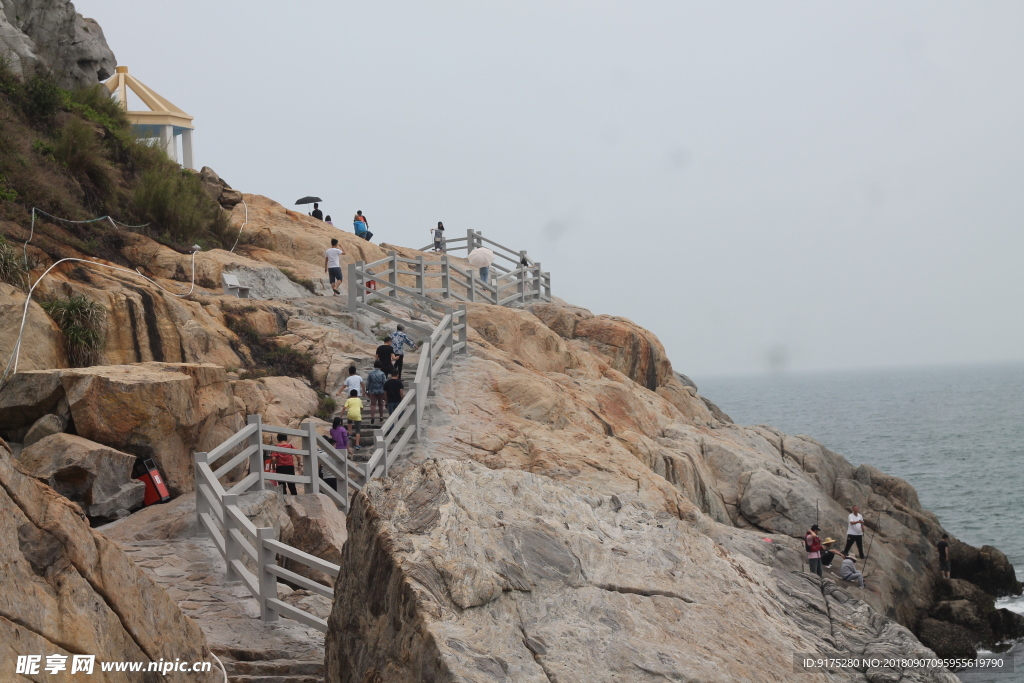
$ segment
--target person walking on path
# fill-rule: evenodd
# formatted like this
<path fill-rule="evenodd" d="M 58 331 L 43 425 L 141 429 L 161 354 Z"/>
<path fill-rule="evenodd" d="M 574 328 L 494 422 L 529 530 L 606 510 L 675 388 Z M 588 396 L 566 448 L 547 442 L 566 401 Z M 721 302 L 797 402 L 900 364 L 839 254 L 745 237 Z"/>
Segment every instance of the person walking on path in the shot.
<path fill-rule="evenodd" d="M 394 369 L 397 372 L 399 379 L 401 378 L 404 358 L 404 346 L 408 345 L 415 350 L 416 344 L 408 336 L 404 331 L 404 326 L 398 323 L 396 331 L 392 334 L 390 339 L 395 358 Z"/>
<path fill-rule="evenodd" d="M 845 581 L 853 582 L 857 582 L 860 588 L 865 588 L 863 576 L 861 572 L 857 570 L 855 564 L 856 560 L 851 556 L 846 556 L 842 563 L 840 570 L 840 578 Z"/>
<path fill-rule="evenodd" d="M 341 295 L 337 287 L 342 283 L 343 279 L 341 264 L 341 256 L 345 253 L 339 246 L 338 239 L 332 239 L 330 248 L 325 251 L 325 271 L 328 275 L 331 288 L 335 296 Z"/>
<path fill-rule="evenodd" d="M 358 396 L 358 391 L 354 389 L 349 392 L 349 398 L 345 401 L 344 408 L 347 412 L 348 426 L 351 433 L 354 430 L 355 449 L 360 449 L 361 423 L 362 400 Z"/>
<path fill-rule="evenodd" d="M 356 236 L 368 240 L 368 222 L 361 210 L 358 210 L 353 219 L 353 225 Z"/>
<path fill-rule="evenodd" d="M 439 221 L 436 228 L 430 229 L 433 237 L 433 249 L 435 253 L 439 252 L 443 253 L 446 251 L 444 237 L 444 228 L 443 223 Z"/>
<path fill-rule="evenodd" d="M 278 474 L 289 475 L 295 475 L 295 466 L 294 455 L 284 450 L 277 449 L 294 449 L 294 446 L 288 442 L 288 436 L 284 434 L 277 434 L 277 442 L 273 448 L 274 452 L 273 458 L 275 469 Z M 285 482 L 283 488 L 287 487 L 288 491 L 293 495 L 297 495 L 297 490 L 294 482 Z"/>
<path fill-rule="evenodd" d="M 940 570 L 942 578 L 946 579 L 950 579 L 951 567 L 951 563 L 949 557 L 949 537 L 947 533 L 943 533 L 940 540 L 937 545 L 939 560 Z"/>
<path fill-rule="evenodd" d="M 821 528 L 816 524 L 811 526 L 810 530 L 805 533 L 805 547 L 809 564 L 810 572 L 822 577 L 821 553 L 823 549 L 820 538 L 817 533 Z"/>
<path fill-rule="evenodd" d="M 489 266 L 482 266 L 479 270 L 480 279 L 484 284 L 488 283 L 490 268 Z"/>
<path fill-rule="evenodd" d="M 374 369 L 369 373 L 366 383 L 366 392 L 370 401 L 370 423 L 373 424 L 375 414 L 379 414 L 379 418 L 382 423 L 385 419 L 385 396 L 384 385 L 387 380 L 386 374 L 382 371 L 380 360 L 374 361 Z"/>
<path fill-rule="evenodd" d="M 863 547 L 863 535 L 864 517 L 860 514 L 858 505 L 854 505 L 848 519 L 848 525 L 846 545 L 842 554 L 847 556 L 853 544 L 856 543 L 859 556 L 861 560 L 865 559 Z"/>
<path fill-rule="evenodd" d="M 404 385 L 399 376 L 399 371 L 395 369 L 391 372 L 391 377 L 384 385 L 389 416 L 394 414 L 398 406 L 404 398 Z"/>
<path fill-rule="evenodd" d="M 349 395 L 352 390 L 357 391 L 356 395 L 361 397 L 363 393 L 363 379 L 357 374 L 355 366 L 350 366 L 349 371 L 349 376 L 345 379 L 343 391 L 345 392 L 345 395 Z"/>
<path fill-rule="evenodd" d="M 395 361 L 394 350 L 389 337 L 384 343 L 377 347 L 375 352 L 377 360 L 380 364 L 380 368 L 386 377 L 390 375 Z"/>
<path fill-rule="evenodd" d="M 350 458 L 352 455 L 352 448 L 349 439 L 348 432 L 343 424 L 343 420 L 340 416 L 336 416 L 333 420 L 332 427 L 329 433 L 335 444 L 335 447 L 339 450 L 347 451 Z"/>
<path fill-rule="evenodd" d="M 314 207 L 310 215 L 311 216 L 319 220 L 323 220 L 323 215 L 322 211 L 318 207 L 318 203 L 314 202 L 313 207 Z"/>

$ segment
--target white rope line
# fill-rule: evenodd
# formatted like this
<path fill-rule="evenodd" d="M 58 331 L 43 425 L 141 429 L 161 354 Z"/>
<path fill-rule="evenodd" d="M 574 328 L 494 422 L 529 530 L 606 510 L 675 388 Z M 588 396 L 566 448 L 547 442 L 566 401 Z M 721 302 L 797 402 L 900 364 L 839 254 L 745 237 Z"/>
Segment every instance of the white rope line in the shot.
<path fill-rule="evenodd" d="M 223 674 L 223 683 L 228 683 L 228 679 L 225 667 L 217 655 L 211 651 L 210 654 L 217 662 Z"/>
<path fill-rule="evenodd" d="M 243 198 L 242 202 L 245 210 L 245 218 L 242 225 L 239 230 L 238 234 L 234 243 L 229 252 L 233 252 L 240 238 L 242 231 L 247 223 L 247 205 Z"/>
<path fill-rule="evenodd" d="M 193 251 L 192 256 L 192 285 L 188 293 L 182 294 L 176 294 L 164 288 L 157 282 L 138 271 L 108 264 L 101 263 L 87 259 L 69 257 L 58 260 L 48 268 L 32 285 L 27 293 L 18 336 L 11 356 L 0 379 L 0 390 L 5 384 L 9 375 L 16 373 L 20 357 L 20 349 L 22 341 L 32 294 L 41 281 L 58 265 L 65 262 L 79 262 L 93 265 L 138 276 L 155 285 L 163 291 L 177 297 L 186 297 L 194 291 L 195 283 L 195 257 L 197 252 Z"/>
<path fill-rule="evenodd" d="M 86 224 L 106 220 L 107 219 L 116 230 L 119 224 L 125 227 L 134 229 L 146 227 L 151 223 L 140 225 L 131 225 L 117 221 L 108 215 L 92 219 L 82 221 L 78 221 L 57 217 L 33 206 L 31 216 L 31 224 L 29 237 L 23 245 L 23 254 L 26 267 L 28 267 L 27 250 L 27 246 L 34 237 L 34 228 L 36 213 L 39 213 L 52 219 L 74 224 Z"/>

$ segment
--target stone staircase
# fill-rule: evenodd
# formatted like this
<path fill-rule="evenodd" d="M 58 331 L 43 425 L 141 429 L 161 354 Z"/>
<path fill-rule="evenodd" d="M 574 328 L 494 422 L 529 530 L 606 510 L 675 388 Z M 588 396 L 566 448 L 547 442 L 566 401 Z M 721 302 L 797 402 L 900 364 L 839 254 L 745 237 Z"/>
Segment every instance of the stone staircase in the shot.
<path fill-rule="evenodd" d="M 257 659 L 245 661 L 224 661 L 225 668 L 229 681 L 233 683 L 324 683 L 324 661 L 277 658 L 279 659 Z M 273 651 L 260 654 L 276 655 L 281 653 Z"/>

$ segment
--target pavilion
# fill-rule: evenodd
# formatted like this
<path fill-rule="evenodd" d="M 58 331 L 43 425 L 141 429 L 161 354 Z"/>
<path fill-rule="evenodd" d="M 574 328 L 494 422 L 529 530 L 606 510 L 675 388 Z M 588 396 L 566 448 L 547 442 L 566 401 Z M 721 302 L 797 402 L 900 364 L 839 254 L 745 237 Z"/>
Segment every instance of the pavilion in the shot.
<path fill-rule="evenodd" d="M 194 170 L 192 140 L 193 118 L 175 105 L 129 74 L 127 66 L 117 66 L 115 74 L 105 82 L 105 86 L 117 99 L 126 112 L 133 130 L 141 138 L 159 138 L 169 158 L 178 162 L 176 136 L 182 136 L 182 166 Z M 128 92 L 129 88 L 148 107 L 150 111 L 132 111 L 128 109 Z"/>

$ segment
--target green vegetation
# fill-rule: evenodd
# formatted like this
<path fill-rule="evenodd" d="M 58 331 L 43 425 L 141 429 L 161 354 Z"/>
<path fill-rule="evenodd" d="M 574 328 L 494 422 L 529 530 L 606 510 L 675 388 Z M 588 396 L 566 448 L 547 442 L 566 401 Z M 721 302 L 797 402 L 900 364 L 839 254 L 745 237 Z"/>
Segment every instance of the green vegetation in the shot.
<path fill-rule="evenodd" d="M 318 392 L 319 400 L 318 407 L 315 416 L 321 419 L 329 421 L 332 419 L 337 408 L 337 401 L 327 393 L 322 392 Z"/>
<path fill-rule="evenodd" d="M 0 58 L 0 217 L 16 225 L 0 228 L 0 233 L 21 237 L 18 226 L 27 230 L 33 207 L 62 218 L 82 220 L 107 214 L 123 223 L 146 226 L 134 229 L 182 252 L 196 242 L 203 247 L 229 247 L 235 236 L 228 228 L 227 213 L 205 191 L 199 176 L 171 161 L 160 147 L 135 137 L 125 113 L 102 84 L 73 92 L 60 89 L 51 75 L 42 72 L 25 79 L 17 78 Z M 59 245 L 89 244 L 91 254 L 126 264 L 119 251 L 125 226 L 115 227 L 106 222 L 70 224 L 37 216 L 35 246 L 57 258 Z"/>
<path fill-rule="evenodd" d="M 313 384 L 315 359 L 311 354 L 300 351 L 288 345 L 275 343 L 271 337 L 261 334 L 246 320 L 235 311 L 225 311 L 225 318 L 228 328 L 233 331 L 248 348 L 252 359 L 252 366 L 244 371 L 243 378 L 248 379 L 270 376 L 288 376 L 307 380 Z"/>
<path fill-rule="evenodd" d="M 0 281 L 16 287 L 23 290 L 27 290 L 28 274 L 25 265 L 23 255 L 19 253 L 0 234 Z"/>
<path fill-rule="evenodd" d="M 300 277 L 291 270 L 280 267 L 280 271 L 291 281 L 302 286 L 312 294 L 316 294 L 316 286 L 311 280 Z"/>
<path fill-rule="evenodd" d="M 97 364 L 103 351 L 105 339 L 104 331 L 105 311 L 101 305 L 80 295 L 74 295 L 68 298 L 58 299 L 42 303 L 42 307 L 56 323 L 64 335 L 66 350 L 71 367 L 86 367 Z"/>

